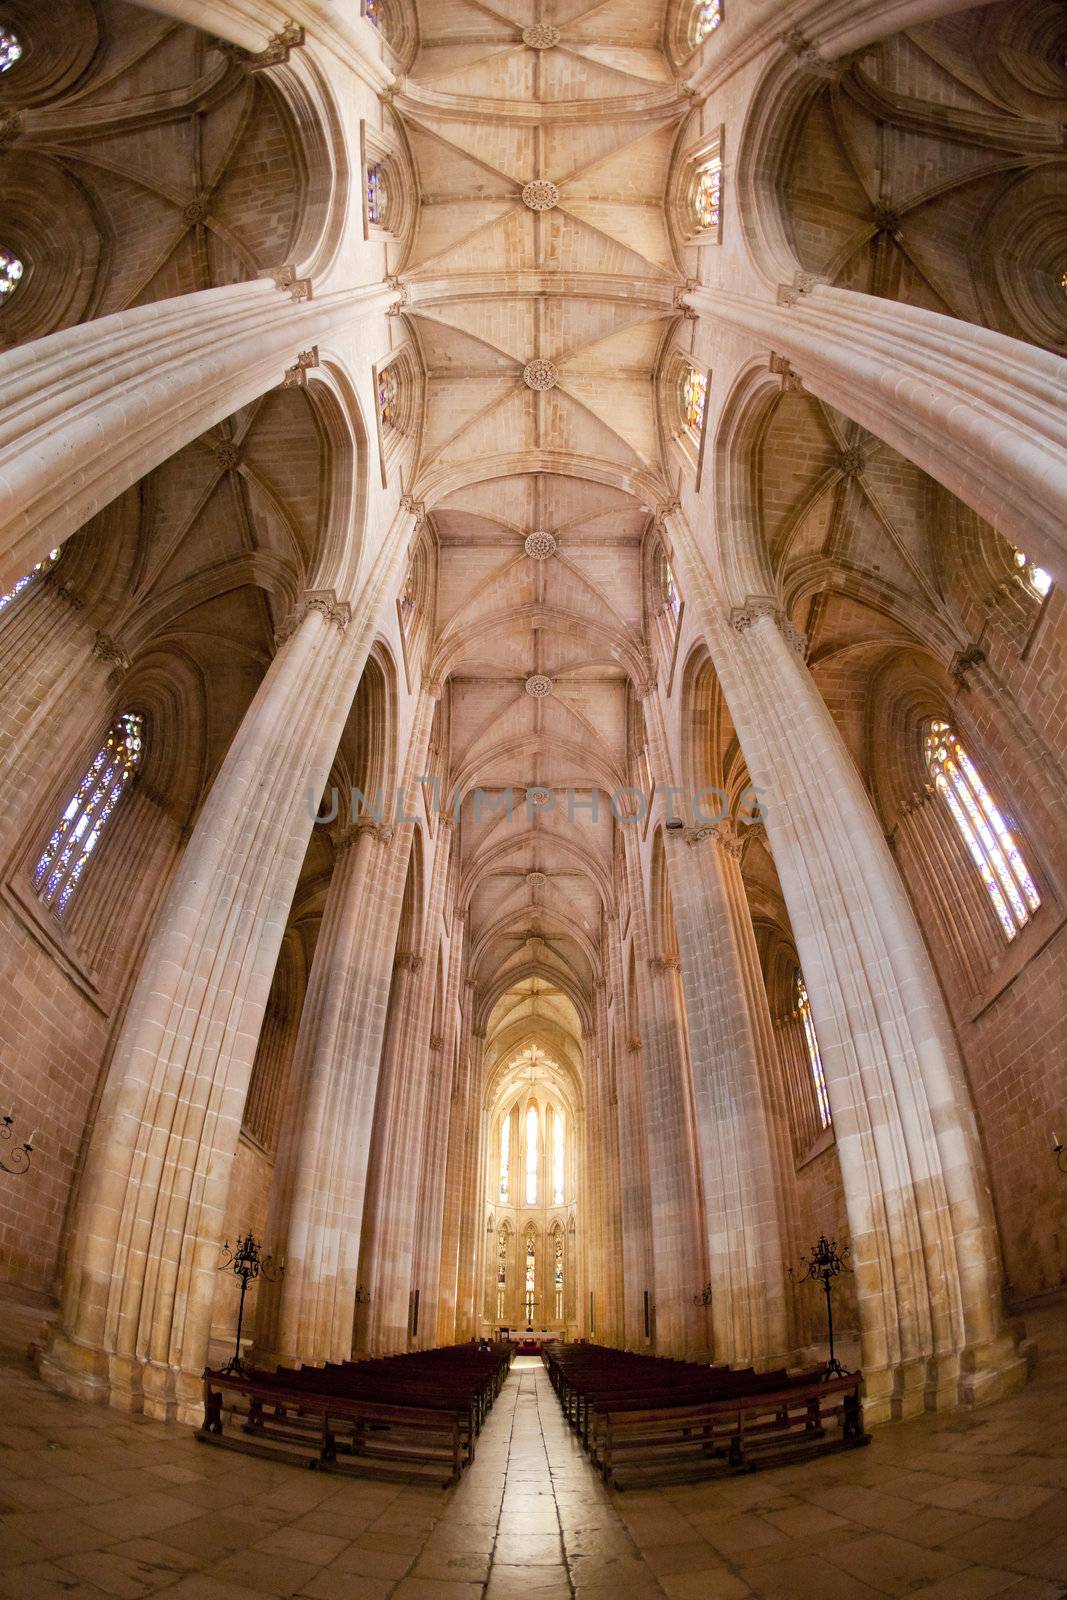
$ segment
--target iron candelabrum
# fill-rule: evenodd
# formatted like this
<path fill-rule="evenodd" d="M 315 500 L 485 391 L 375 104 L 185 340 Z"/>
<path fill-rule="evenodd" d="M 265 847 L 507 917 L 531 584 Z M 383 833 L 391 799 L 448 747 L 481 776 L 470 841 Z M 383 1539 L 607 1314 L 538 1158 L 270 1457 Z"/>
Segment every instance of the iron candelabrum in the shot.
<path fill-rule="evenodd" d="M 13 1175 L 23 1175 L 29 1170 L 37 1131 L 35 1128 L 25 1140 L 13 1147 L 10 1158 L 13 1165 L 0 1158 L 0 1170 Z M 0 1140 L 9 1141 L 13 1140 L 14 1108 L 0 1119 Z"/>
<path fill-rule="evenodd" d="M 824 1377 L 848 1376 L 847 1370 L 836 1357 L 834 1347 L 834 1334 L 832 1308 L 832 1282 L 841 1272 L 851 1270 L 844 1258 L 849 1252 L 849 1245 L 844 1245 L 839 1253 L 835 1240 L 829 1240 L 822 1234 L 805 1262 L 801 1263 L 801 1281 L 821 1281 L 825 1292 L 827 1317 L 829 1354 L 824 1370 Z M 793 1277 L 794 1273 L 791 1267 L 788 1276 Z"/>
<path fill-rule="evenodd" d="M 274 1270 L 272 1256 L 261 1256 L 261 1246 L 250 1231 L 231 1248 L 227 1239 L 223 1246 L 226 1257 L 217 1270 L 231 1269 L 240 1282 L 240 1294 L 234 1354 L 221 1371 L 225 1373 L 243 1374 L 245 1370 L 241 1356 L 241 1341 L 245 1301 L 249 1284 L 262 1275 L 270 1282 L 274 1282 L 284 1274 L 285 1266 L 284 1261 Z"/>

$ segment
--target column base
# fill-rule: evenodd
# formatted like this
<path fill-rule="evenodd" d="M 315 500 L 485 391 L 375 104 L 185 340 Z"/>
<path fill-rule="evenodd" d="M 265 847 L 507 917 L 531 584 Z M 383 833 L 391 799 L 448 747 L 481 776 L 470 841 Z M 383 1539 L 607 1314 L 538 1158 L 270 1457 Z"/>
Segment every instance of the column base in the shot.
<path fill-rule="evenodd" d="M 155 1420 L 200 1427 L 203 1417 L 203 1383 L 201 1374 L 151 1360 L 114 1355 L 77 1343 L 56 1329 L 47 1347 L 38 1358 L 38 1372 L 51 1389 L 88 1403 L 106 1405 L 129 1414 L 140 1414 Z"/>
<path fill-rule="evenodd" d="M 904 1420 L 932 1411 L 946 1411 L 983 1405 L 1001 1399 L 1025 1385 L 1033 1368 L 1031 1352 L 1009 1333 L 984 1345 L 942 1355 L 913 1359 L 887 1367 L 864 1370 L 864 1419 L 869 1425 Z"/>

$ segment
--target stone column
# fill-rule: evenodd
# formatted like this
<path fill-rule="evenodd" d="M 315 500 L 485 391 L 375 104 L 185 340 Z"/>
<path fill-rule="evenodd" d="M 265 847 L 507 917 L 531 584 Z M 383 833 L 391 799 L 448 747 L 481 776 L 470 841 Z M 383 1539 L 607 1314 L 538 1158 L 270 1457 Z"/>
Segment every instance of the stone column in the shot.
<path fill-rule="evenodd" d="M 712 1298 L 711 1307 L 715 1361 L 738 1365 L 776 1366 L 792 1348 L 784 1276 L 787 1252 L 783 1187 L 795 1187 L 791 1151 L 773 1090 L 777 1067 L 767 1001 L 740 869 L 741 841 L 727 824 L 664 832 L 686 1007 Z"/>
<path fill-rule="evenodd" d="M 296 302 L 269 280 L 260 280 L 186 295 L 89 321 L 0 354 L 0 386 L 5 402 L 0 420 L 0 591 L 19 578 L 116 496 L 210 427 L 281 382 L 291 369 L 298 379 L 314 358 L 314 343 L 335 328 L 384 313 L 397 294 L 383 284 Z"/>
<path fill-rule="evenodd" d="M 818 283 L 811 275 L 798 273 L 793 284 L 780 287 L 778 304 L 728 290 L 695 290 L 683 299 L 715 321 L 749 332 L 766 345 L 785 381 L 796 381 L 911 459 L 1056 576 L 1067 580 L 1067 362 L 1057 354 L 936 312 Z"/>
<path fill-rule="evenodd" d="M 956 1041 L 917 922 L 858 772 L 797 649 L 802 643 L 771 601 L 755 600 L 732 612 L 730 626 L 711 616 L 709 646 L 762 805 L 818 1029 L 845 1190 L 861 1320 L 863 1366 L 872 1417 L 907 1416 L 928 1406 L 989 1400 L 1025 1380 L 1025 1363 L 1018 1359 L 1002 1318 L 1000 1262 L 981 1145 Z"/>
<path fill-rule="evenodd" d="M 420 1287 L 420 1335 L 422 1327 L 421 1286 L 413 1283 L 418 1206 L 424 1153 L 423 1141 L 430 1077 L 437 941 L 453 835 L 440 819 L 426 913 L 422 920 L 422 950 L 397 954 L 398 976 L 394 989 L 374 1123 L 374 1146 L 368 1182 L 368 1199 L 361 1252 L 361 1267 L 371 1298 L 365 1321 L 368 1351 L 377 1355 L 409 1349 L 410 1298 L 414 1288 Z"/>
<path fill-rule="evenodd" d="M 397 932 L 411 838 L 409 829 L 383 827 L 364 820 L 338 830 L 337 853 L 302 1014 L 271 1198 L 267 1232 L 275 1255 L 287 1261 L 283 1278 L 261 1292 L 257 1354 L 266 1361 L 319 1363 L 351 1357 L 359 1251 L 375 1098 Z"/>
<path fill-rule="evenodd" d="M 613 1022 L 616 1035 L 616 1108 L 618 1128 L 619 1207 L 622 1256 L 622 1343 L 629 1350 L 647 1350 L 644 1317 L 644 1293 L 654 1298 L 653 1252 L 643 1067 L 641 1038 L 629 1031 L 625 1008 L 626 987 L 622 970 L 622 949 L 617 915 L 605 918 L 605 942 L 612 971 L 611 986 L 615 1000 Z"/>
<path fill-rule="evenodd" d="M 468 982 L 464 984 L 465 1036 L 469 1067 L 463 1188 L 463 1212 L 459 1233 L 458 1300 L 457 1305 L 457 1338 L 471 1337 L 480 1331 L 481 1314 L 480 1293 L 480 1258 L 485 1239 L 485 1185 L 483 1140 L 482 1081 L 485 1045 L 485 1035 L 473 1027 L 474 986 Z"/>
<path fill-rule="evenodd" d="M 309 595 L 233 739 L 166 894 L 115 1046 L 87 1157 L 55 1339 L 42 1361 L 42 1373 L 59 1389 L 161 1418 L 198 1421 L 229 1178 L 264 1010 L 313 821 L 309 795 L 321 795 L 373 637 L 373 624 L 385 594 L 394 592 L 412 524 L 405 513 L 391 527 L 361 597 L 359 620 L 349 621 L 349 607 L 323 592 Z"/>

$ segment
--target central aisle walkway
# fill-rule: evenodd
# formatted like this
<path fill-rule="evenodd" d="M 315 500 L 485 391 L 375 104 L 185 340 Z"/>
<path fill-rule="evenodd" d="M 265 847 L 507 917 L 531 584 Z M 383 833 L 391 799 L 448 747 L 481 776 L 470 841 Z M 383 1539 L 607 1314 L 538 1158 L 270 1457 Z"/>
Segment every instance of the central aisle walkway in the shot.
<path fill-rule="evenodd" d="M 440 1581 L 461 1578 L 489 1583 L 484 1600 L 571 1600 L 571 1596 L 611 1596 L 613 1600 L 661 1600 L 665 1593 L 648 1567 L 566 1423 L 542 1362 L 536 1357 L 519 1357 L 479 1440 L 475 1463 L 458 1486 L 446 1513 L 428 1541 L 417 1570 Z M 436 1554 L 441 1565 L 430 1572 Z M 471 1589 L 470 1600 L 482 1591 Z"/>

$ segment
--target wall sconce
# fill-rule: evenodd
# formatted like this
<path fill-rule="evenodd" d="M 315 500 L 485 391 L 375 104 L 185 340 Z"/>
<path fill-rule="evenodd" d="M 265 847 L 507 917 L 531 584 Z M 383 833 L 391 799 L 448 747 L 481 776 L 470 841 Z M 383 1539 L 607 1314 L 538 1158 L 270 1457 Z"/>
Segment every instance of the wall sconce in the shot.
<path fill-rule="evenodd" d="M 0 1170 L 13 1175 L 22 1175 L 29 1170 L 37 1131 L 35 1128 L 26 1140 L 14 1148 L 11 1157 L 14 1164 L 10 1165 L 0 1157 Z M 14 1108 L 0 1119 L 0 1140 L 11 1140 L 13 1136 Z"/>
<path fill-rule="evenodd" d="M 1065 1147 L 1058 1137 L 1057 1133 L 1053 1130 L 1052 1135 L 1052 1147 L 1055 1158 L 1058 1171 L 1067 1175 L 1067 1167 L 1064 1166 L 1063 1161 L 1064 1151 Z"/>

